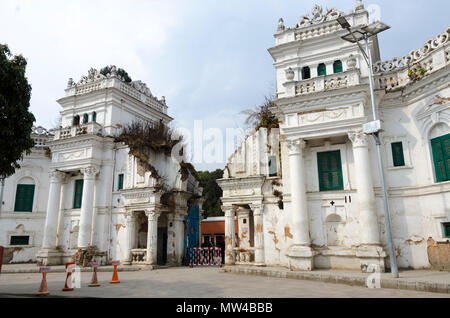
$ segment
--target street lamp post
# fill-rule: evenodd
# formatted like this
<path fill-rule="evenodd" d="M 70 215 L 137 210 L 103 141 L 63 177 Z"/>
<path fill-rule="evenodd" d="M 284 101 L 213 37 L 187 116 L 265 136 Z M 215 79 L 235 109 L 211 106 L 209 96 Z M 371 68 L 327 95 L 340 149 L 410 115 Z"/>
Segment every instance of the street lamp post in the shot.
<path fill-rule="evenodd" d="M 364 57 L 369 69 L 369 79 L 373 117 L 373 121 L 364 125 L 363 128 L 364 133 L 373 135 L 375 140 L 377 150 L 379 171 L 383 197 L 385 219 L 385 223 L 388 241 L 392 277 L 398 278 L 399 276 L 395 252 L 393 243 L 388 203 L 382 156 L 381 151 L 381 143 L 379 135 L 381 131 L 381 122 L 378 118 L 377 114 L 375 97 L 374 93 L 373 66 L 371 53 L 369 47 L 369 38 L 390 28 L 390 27 L 379 21 L 375 22 L 363 27 L 353 30 L 345 17 L 339 17 L 337 20 L 341 27 L 349 31 L 347 35 L 343 36 L 342 39 L 357 44 Z M 360 43 L 361 39 L 365 41 L 365 51 L 362 47 Z"/>

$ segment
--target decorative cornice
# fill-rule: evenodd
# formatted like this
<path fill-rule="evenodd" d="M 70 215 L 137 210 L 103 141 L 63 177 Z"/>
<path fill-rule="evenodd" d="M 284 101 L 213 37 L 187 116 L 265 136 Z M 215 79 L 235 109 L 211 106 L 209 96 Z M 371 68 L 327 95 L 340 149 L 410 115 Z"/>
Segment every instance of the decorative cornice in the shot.
<path fill-rule="evenodd" d="M 113 66 L 110 73 L 106 75 L 101 74 L 97 69 L 91 68 L 88 72 L 88 76 L 82 76 L 80 80 L 76 83 L 70 78 L 67 85 L 66 92 L 66 96 L 82 95 L 110 87 L 115 87 L 126 94 L 144 103 L 149 106 L 153 107 L 163 113 L 167 113 L 167 104 L 164 96 L 159 100 L 154 96 L 152 94 L 146 84 L 139 80 L 128 83 L 126 83 L 124 79 L 118 75 L 116 67 Z M 114 85 L 114 79 L 120 81 L 120 84 Z"/>

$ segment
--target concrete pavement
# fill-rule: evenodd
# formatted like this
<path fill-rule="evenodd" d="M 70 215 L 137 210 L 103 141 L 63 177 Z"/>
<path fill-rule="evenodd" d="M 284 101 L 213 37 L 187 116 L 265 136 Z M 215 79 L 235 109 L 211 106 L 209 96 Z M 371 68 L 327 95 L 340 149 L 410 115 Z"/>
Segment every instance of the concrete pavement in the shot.
<path fill-rule="evenodd" d="M 120 284 L 108 284 L 113 274 L 109 272 L 99 272 L 98 277 L 101 287 L 87 287 L 91 277 L 91 273 L 81 272 L 81 288 L 70 292 L 62 292 L 65 278 L 65 274 L 61 272 L 50 272 L 47 277 L 48 286 L 51 296 L 62 297 L 127 297 L 192 298 L 301 298 L 307 297 L 322 298 L 334 297 L 341 298 L 352 298 L 356 297 L 369 298 L 375 297 L 379 298 L 400 297 L 412 298 L 423 297 L 443 297 L 450 298 L 450 294 L 444 294 L 395 289 L 369 289 L 364 287 L 330 283 L 317 281 L 299 280 L 281 278 L 248 276 L 225 273 L 220 268 L 197 268 L 179 267 L 174 268 L 157 269 L 150 271 L 145 270 L 119 273 Z M 41 275 L 37 273 L 0 274 L 0 297 L 33 297 L 38 290 L 41 280 Z"/>

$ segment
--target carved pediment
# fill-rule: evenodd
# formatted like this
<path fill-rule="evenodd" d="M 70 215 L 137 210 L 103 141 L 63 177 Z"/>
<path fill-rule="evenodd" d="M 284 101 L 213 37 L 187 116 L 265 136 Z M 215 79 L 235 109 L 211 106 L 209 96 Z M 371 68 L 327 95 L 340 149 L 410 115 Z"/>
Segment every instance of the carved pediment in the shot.
<path fill-rule="evenodd" d="M 328 9 L 328 8 L 324 11 L 322 7 L 318 5 L 315 5 L 312 11 L 311 17 L 310 15 L 306 15 L 301 17 L 299 22 L 295 25 L 295 28 L 300 28 L 328 21 L 334 20 L 343 15 L 343 13 L 335 8 Z"/>

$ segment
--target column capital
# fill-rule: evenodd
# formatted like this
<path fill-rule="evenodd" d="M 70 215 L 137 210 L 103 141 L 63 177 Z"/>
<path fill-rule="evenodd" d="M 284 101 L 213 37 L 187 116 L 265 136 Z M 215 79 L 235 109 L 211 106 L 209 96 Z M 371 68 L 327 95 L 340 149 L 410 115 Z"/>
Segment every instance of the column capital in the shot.
<path fill-rule="evenodd" d="M 263 214 L 264 206 L 262 203 L 260 204 L 251 204 L 250 207 L 253 212 L 253 215 L 256 216 L 261 215 Z"/>
<path fill-rule="evenodd" d="M 296 155 L 301 154 L 306 145 L 306 143 L 304 139 L 298 138 L 299 139 L 295 139 L 287 140 L 286 143 L 289 151 L 289 155 Z"/>
<path fill-rule="evenodd" d="M 160 211 L 152 210 L 148 210 L 146 211 L 145 212 L 146 216 L 147 216 L 149 221 L 157 221 L 159 217 L 161 214 L 161 212 Z"/>
<path fill-rule="evenodd" d="M 97 174 L 98 174 L 100 170 L 98 166 L 94 165 L 92 165 L 84 168 L 80 169 L 81 173 L 84 175 L 84 179 L 94 179 Z"/>
<path fill-rule="evenodd" d="M 368 136 L 361 131 L 351 131 L 347 133 L 349 138 L 351 141 L 353 145 L 353 148 L 364 147 L 368 147 Z"/>
<path fill-rule="evenodd" d="M 234 217 L 235 215 L 235 208 L 233 207 L 223 207 L 222 210 L 225 210 L 225 217 Z"/>
<path fill-rule="evenodd" d="M 63 172 L 57 170 L 53 170 L 49 172 L 50 178 L 50 182 L 53 183 L 62 183 L 64 180 L 66 176 L 67 175 Z"/>
<path fill-rule="evenodd" d="M 129 222 L 133 222 L 136 221 L 136 217 L 134 213 L 131 211 L 129 211 L 125 213 L 124 216 L 125 216 L 127 221 Z"/>

